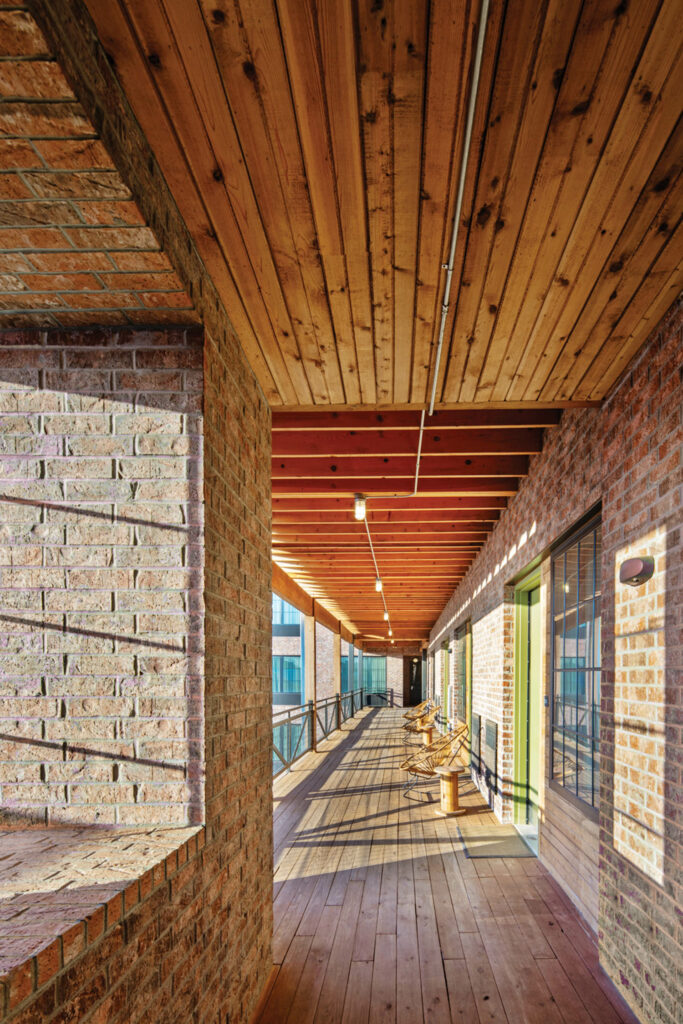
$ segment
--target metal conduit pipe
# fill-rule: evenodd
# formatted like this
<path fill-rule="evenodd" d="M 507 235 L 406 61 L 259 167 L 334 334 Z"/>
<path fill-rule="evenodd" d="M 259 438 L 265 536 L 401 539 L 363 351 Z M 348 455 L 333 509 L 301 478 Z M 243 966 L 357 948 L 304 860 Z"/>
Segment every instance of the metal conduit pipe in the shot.
<path fill-rule="evenodd" d="M 465 134 L 456 202 L 448 261 L 444 268 L 447 272 L 442 306 L 434 374 L 429 410 L 429 415 L 433 415 L 443 343 L 448 312 L 456 248 L 458 229 L 463 200 L 467 167 L 472 134 L 475 109 L 478 91 L 489 6 L 489 0 L 482 0 L 472 80 L 469 99 Z"/>
<path fill-rule="evenodd" d="M 480 14 L 472 77 L 468 103 L 467 117 L 452 229 L 448 261 L 443 267 L 446 271 L 446 279 L 444 289 L 433 379 L 428 414 L 433 416 L 448 311 L 454 266 L 459 222 L 461 214 L 473 127 L 474 116 L 478 92 L 484 44 L 489 10 L 489 0 L 482 0 Z M 421 413 L 413 492 L 389 495 L 393 498 L 411 498 L 417 495 L 426 409 L 422 409 Z M 365 525 L 377 577 L 381 579 L 376 560 L 366 514 Z M 385 612 L 388 613 L 383 589 L 381 593 Z"/>

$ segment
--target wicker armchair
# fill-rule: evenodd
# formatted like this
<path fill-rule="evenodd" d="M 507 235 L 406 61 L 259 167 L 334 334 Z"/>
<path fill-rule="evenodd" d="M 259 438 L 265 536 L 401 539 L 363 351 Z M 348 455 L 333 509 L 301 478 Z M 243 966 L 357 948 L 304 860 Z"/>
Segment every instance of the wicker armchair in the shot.
<path fill-rule="evenodd" d="M 408 721 L 412 721 L 420 717 L 429 711 L 433 703 L 434 702 L 430 698 L 411 708 L 410 708 L 403 714 L 403 718 L 407 719 Z"/>
<path fill-rule="evenodd" d="M 464 723 L 460 723 L 455 729 L 441 736 L 433 743 L 411 754 L 401 763 L 400 768 L 409 774 L 403 791 L 407 792 L 421 779 L 430 779 L 436 776 L 436 768 L 440 766 L 454 766 L 460 764 L 465 767 L 462 757 L 463 747 L 468 735 L 468 728 Z"/>
<path fill-rule="evenodd" d="M 434 725 L 437 716 L 440 710 L 440 705 L 433 705 L 430 709 L 417 717 L 407 722 L 403 727 L 404 730 L 411 733 L 417 733 L 424 729 Z"/>

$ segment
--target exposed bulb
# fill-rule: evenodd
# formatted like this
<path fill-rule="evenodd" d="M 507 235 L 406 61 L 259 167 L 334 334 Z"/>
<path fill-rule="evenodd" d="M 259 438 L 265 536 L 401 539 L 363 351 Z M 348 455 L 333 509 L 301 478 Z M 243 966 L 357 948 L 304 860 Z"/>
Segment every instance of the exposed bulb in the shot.
<path fill-rule="evenodd" d="M 381 592 L 383 588 L 382 580 L 378 577 L 377 576 L 375 583 L 375 589 L 377 592 Z"/>
<path fill-rule="evenodd" d="M 354 518 L 358 521 L 363 521 L 366 517 L 366 498 L 361 494 L 356 494 L 354 498 Z"/>

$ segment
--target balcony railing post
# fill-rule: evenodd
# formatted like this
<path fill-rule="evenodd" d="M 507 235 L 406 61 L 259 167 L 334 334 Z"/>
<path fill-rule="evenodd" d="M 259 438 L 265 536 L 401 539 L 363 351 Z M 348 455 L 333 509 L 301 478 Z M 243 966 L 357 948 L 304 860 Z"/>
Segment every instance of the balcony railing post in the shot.
<path fill-rule="evenodd" d="M 342 723 L 341 694 L 337 692 L 336 696 L 337 718 L 337 729 L 340 730 Z"/>
<path fill-rule="evenodd" d="M 317 749 L 317 724 L 316 720 L 317 714 L 316 701 L 309 701 L 310 711 L 310 726 L 311 730 L 310 741 L 310 749 L 315 752 Z"/>

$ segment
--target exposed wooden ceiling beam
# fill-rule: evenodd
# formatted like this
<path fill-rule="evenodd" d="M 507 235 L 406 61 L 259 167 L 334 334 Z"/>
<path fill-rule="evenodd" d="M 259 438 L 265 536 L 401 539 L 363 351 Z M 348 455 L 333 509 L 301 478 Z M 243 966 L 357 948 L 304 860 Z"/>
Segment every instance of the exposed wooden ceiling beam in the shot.
<path fill-rule="evenodd" d="M 368 515 L 368 521 L 372 529 L 384 525 L 401 524 L 460 523 L 495 523 L 500 517 L 500 511 L 492 509 L 470 509 L 472 510 L 379 511 L 371 511 Z M 306 511 L 282 511 L 278 509 L 273 511 L 273 526 L 318 524 L 321 528 L 331 524 L 354 524 L 354 519 L 350 510 Z"/>
<path fill-rule="evenodd" d="M 274 478 L 272 482 L 273 494 L 277 496 L 300 496 L 304 493 L 310 496 L 326 497 L 333 493 L 344 494 L 347 499 L 352 499 L 354 494 L 359 492 L 372 496 L 410 493 L 414 485 L 414 477 L 382 479 L 375 476 L 343 478 L 331 473 L 330 479 L 312 477 Z M 471 476 L 422 479 L 419 484 L 418 495 L 423 497 L 447 494 L 454 496 L 476 495 L 481 496 L 510 497 L 517 493 L 519 482 L 517 477 L 481 477 Z"/>
<path fill-rule="evenodd" d="M 474 509 L 501 510 L 507 508 L 507 496 L 474 494 L 458 495 L 449 493 L 426 495 L 418 493 L 416 497 L 396 498 L 387 495 L 371 497 L 368 504 L 370 522 L 376 513 L 388 511 L 413 511 L 450 510 L 457 511 Z M 353 497 L 330 496 L 296 495 L 284 497 L 274 495 L 272 503 L 274 515 L 280 512 L 298 512 L 308 510 L 316 512 L 337 512 L 350 513 L 353 507 Z"/>
<path fill-rule="evenodd" d="M 272 480 L 287 478 L 354 478 L 371 476 L 380 479 L 410 476 L 415 470 L 415 460 L 409 457 L 397 456 L 380 457 L 376 456 L 354 457 L 345 456 L 309 457 L 272 457 Z M 420 479 L 459 477 L 501 477 L 524 476 L 528 470 L 528 459 L 525 455 L 509 456 L 443 456 L 427 455 L 420 461 Z"/>
<path fill-rule="evenodd" d="M 402 430 L 376 431 L 273 431 L 272 452 L 274 458 L 295 457 L 313 458 L 322 456 L 326 459 L 342 456 L 384 457 L 389 456 L 417 456 L 419 433 L 417 428 L 411 431 Z M 542 429 L 448 430 L 441 432 L 434 428 L 424 432 L 421 449 L 423 457 L 438 455 L 446 456 L 534 454 L 541 451 L 543 436 Z"/>
<path fill-rule="evenodd" d="M 289 409 L 272 411 L 272 431 L 332 431 L 347 430 L 362 431 L 418 429 L 420 421 L 420 411 L 305 411 Z M 562 410 L 557 408 L 540 408 L 535 405 L 525 409 L 492 408 L 445 411 L 437 410 L 433 416 L 426 419 L 426 430 L 442 430 L 477 428 L 512 429 L 553 427 L 559 422 Z"/>
<path fill-rule="evenodd" d="M 484 532 L 466 532 L 450 533 L 446 531 L 426 531 L 420 534 L 411 530 L 403 533 L 391 533 L 375 536 L 373 540 L 376 550 L 380 550 L 380 545 L 383 541 L 390 542 L 397 540 L 409 541 L 411 537 L 418 539 L 423 546 L 430 542 L 460 542 L 476 544 L 482 543 L 487 539 L 488 533 Z M 273 535 L 273 544 L 290 547 L 308 546 L 312 540 L 321 542 L 325 540 L 326 534 L 306 533 L 307 532 L 282 534 L 275 531 Z M 335 534 L 329 535 L 333 543 L 338 546 L 347 545 L 351 546 L 359 543 L 357 534 Z"/>
<path fill-rule="evenodd" d="M 485 522 L 458 522 L 438 521 L 418 523 L 387 523 L 373 524 L 372 531 L 373 540 L 383 541 L 394 537 L 406 540 L 410 537 L 430 539 L 434 539 L 434 534 L 449 536 L 453 539 L 468 539 L 460 535 L 481 534 L 488 535 L 491 526 Z M 319 538 L 338 537 L 352 538 L 358 541 L 366 534 L 357 530 L 357 524 L 349 523 L 336 523 L 288 524 L 278 523 L 273 525 L 273 537 L 282 538 L 283 543 L 290 537 L 314 536 Z"/>

